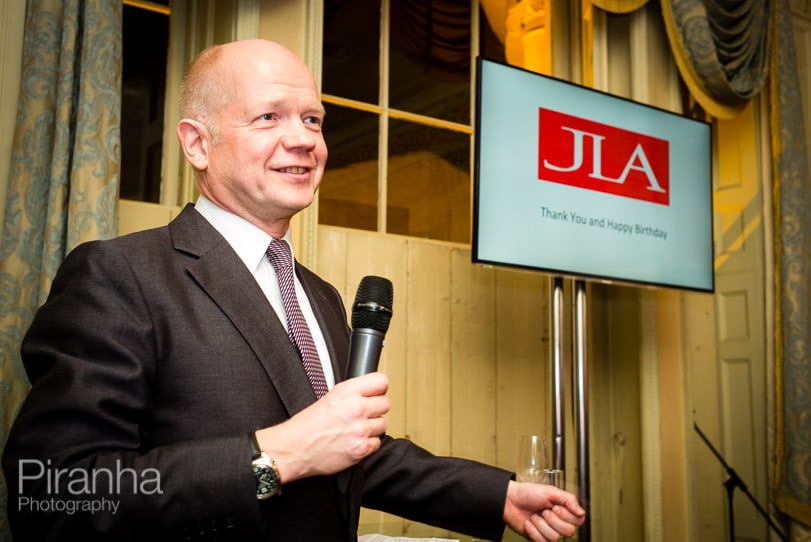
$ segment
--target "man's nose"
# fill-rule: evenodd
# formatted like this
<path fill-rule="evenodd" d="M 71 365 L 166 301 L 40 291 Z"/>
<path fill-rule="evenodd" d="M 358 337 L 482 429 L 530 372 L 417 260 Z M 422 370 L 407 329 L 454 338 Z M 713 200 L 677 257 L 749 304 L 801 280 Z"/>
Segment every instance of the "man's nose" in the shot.
<path fill-rule="evenodd" d="M 282 137 L 282 143 L 286 148 L 291 149 L 300 148 L 310 150 L 316 146 L 316 136 L 311 129 L 307 127 L 303 121 L 296 119 L 285 124 L 285 131 Z"/>

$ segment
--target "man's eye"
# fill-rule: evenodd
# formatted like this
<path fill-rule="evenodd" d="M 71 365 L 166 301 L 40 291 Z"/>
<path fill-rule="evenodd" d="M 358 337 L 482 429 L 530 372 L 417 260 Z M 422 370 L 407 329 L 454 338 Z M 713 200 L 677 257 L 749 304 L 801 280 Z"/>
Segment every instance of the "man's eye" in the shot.
<path fill-rule="evenodd" d="M 260 119 L 266 121 L 271 121 L 276 119 L 275 114 L 271 113 L 266 113 L 262 115 L 261 114 Z"/>
<path fill-rule="evenodd" d="M 320 117 L 316 116 L 312 116 L 310 117 L 306 117 L 305 119 L 305 123 L 313 124 L 319 126 L 322 124 L 322 120 Z"/>

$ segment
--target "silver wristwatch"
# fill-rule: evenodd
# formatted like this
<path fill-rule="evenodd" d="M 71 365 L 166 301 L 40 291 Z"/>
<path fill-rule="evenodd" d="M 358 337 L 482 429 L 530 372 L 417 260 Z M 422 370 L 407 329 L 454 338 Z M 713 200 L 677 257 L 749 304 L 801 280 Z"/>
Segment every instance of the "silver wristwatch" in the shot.
<path fill-rule="evenodd" d="M 260 450 L 254 431 L 250 435 L 253 459 L 252 460 L 252 467 L 254 475 L 256 479 L 256 499 L 263 500 L 281 494 L 281 482 L 278 470 L 274 461 L 268 454 Z"/>

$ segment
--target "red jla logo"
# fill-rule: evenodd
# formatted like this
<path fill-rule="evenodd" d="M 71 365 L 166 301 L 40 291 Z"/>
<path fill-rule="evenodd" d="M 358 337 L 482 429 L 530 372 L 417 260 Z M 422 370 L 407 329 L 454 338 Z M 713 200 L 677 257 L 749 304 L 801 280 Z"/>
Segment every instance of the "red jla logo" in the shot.
<path fill-rule="evenodd" d="M 591 121 L 539 107 L 539 179 L 665 205 L 669 205 L 669 141 L 612 126 Z"/>

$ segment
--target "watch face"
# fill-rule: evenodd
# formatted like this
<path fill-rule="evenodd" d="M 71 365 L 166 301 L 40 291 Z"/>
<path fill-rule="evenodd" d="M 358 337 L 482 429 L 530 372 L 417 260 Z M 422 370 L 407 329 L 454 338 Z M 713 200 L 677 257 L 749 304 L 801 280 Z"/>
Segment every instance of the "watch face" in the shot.
<path fill-rule="evenodd" d="M 280 493 L 281 491 L 281 485 L 278 473 L 272 460 L 266 461 L 260 459 L 253 462 L 253 470 L 257 483 L 257 490 L 256 495 L 258 500 L 264 500 Z"/>

